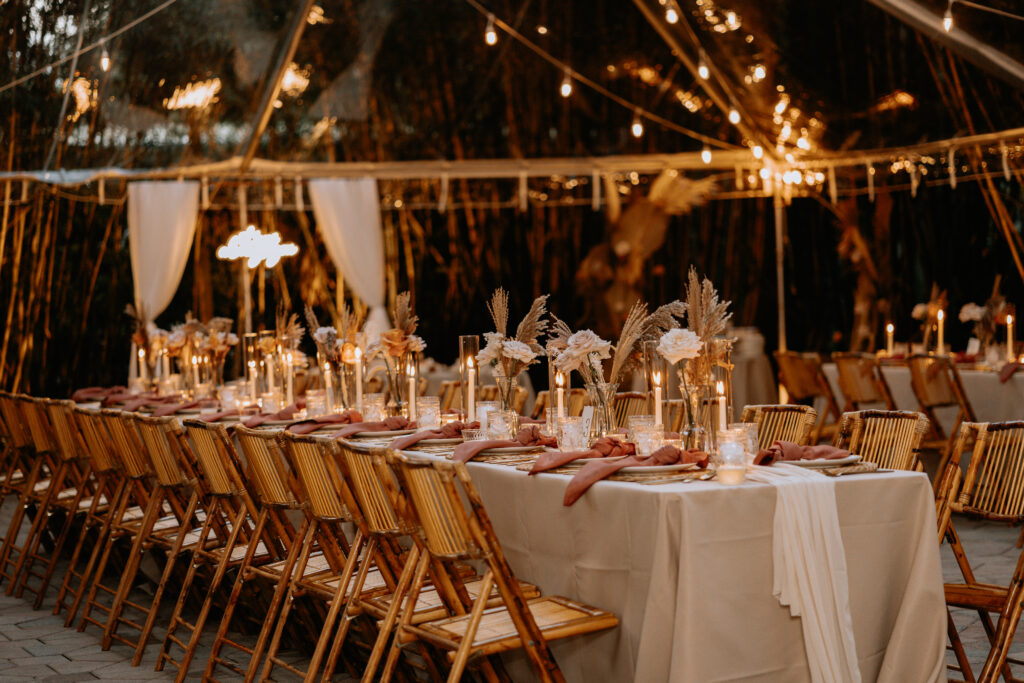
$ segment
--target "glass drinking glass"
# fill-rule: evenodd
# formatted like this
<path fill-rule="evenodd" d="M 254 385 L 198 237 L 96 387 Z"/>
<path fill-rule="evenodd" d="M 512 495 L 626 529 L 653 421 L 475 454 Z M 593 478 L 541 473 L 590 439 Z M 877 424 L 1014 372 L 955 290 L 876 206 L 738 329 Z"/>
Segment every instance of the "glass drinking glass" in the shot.
<path fill-rule="evenodd" d="M 736 429 L 743 429 L 746 435 L 746 444 L 748 464 L 752 464 L 759 450 L 759 446 L 758 423 L 747 422 L 749 423 L 728 423 L 729 430 Z"/>
<path fill-rule="evenodd" d="M 439 429 L 441 424 L 440 402 L 440 398 L 436 396 L 417 397 L 416 402 L 417 424 L 420 429 Z"/>
<path fill-rule="evenodd" d="M 719 448 L 718 455 L 717 479 L 725 485 L 740 484 L 744 479 L 747 467 L 747 441 L 748 437 L 746 429 L 737 428 L 721 430 L 718 433 Z"/>
<path fill-rule="evenodd" d="M 545 424 L 544 433 L 551 435 L 555 435 L 557 427 L 556 423 L 557 417 L 557 408 L 547 407 L 544 410 Z"/>
<path fill-rule="evenodd" d="M 305 394 L 306 398 L 306 412 L 309 417 L 314 417 L 322 415 L 326 413 L 327 406 L 326 399 L 326 391 L 323 389 L 308 389 Z"/>
<path fill-rule="evenodd" d="M 276 413 L 281 410 L 280 397 L 279 393 L 275 391 L 261 393 L 260 404 L 263 413 Z"/>
<path fill-rule="evenodd" d="M 589 434 L 582 416 L 556 418 L 556 437 L 559 450 L 564 452 L 583 451 L 588 448 Z"/>
<path fill-rule="evenodd" d="M 657 449 L 661 447 L 664 436 L 664 428 L 660 425 L 638 425 L 633 433 L 633 440 L 636 446 L 637 455 L 642 458 L 650 457 Z"/>
<path fill-rule="evenodd" d="M 638 428 L 646 426 L 654 426 L 654 415 L 632 415 L 627 418 L 627 438 L 631 441 L 635 441 L 637 430 Z"/>
<path fill-rule="evenodd" d="M 476 403 L 475 412 L 477 421 L 479 421 L 481 429 L 487 430 L 488 425 L 489 413 L 496 410 L 500 409 L 500 404 L 496 401 L 477 401 Z"/>
<path fill-rule="evenodd" d="M 512 410 L 499 410 L 491 410 L 488 415 L 488 420 L 487 433 L 489 438 L 498 439 L 512 439 L 515 435 L 514 430 L 518 420 L 516 412 Z"/>
<path fill-rule="evenodd" d="M 462 432 L 462 437 L 464 441 L 472 441 L 485 440 L 487 437 L 484 431 L 480 429 L 464 429 Z"/>
<path fill-rule="evenodd" d="M 235 387 L 230 385 L 224 385 L 220 390 L 220 395 L 221 409 L 225 411 L 234 409 L 235 407 L 237 393 Z"/>
<path fill-rule="evenodd" d="M 383 393 L 367 393 L 363 395 L 362 412 L 364 420 L 369 421 L 380 421 L 385 419 L 386 415 L 386 407 Z"/>

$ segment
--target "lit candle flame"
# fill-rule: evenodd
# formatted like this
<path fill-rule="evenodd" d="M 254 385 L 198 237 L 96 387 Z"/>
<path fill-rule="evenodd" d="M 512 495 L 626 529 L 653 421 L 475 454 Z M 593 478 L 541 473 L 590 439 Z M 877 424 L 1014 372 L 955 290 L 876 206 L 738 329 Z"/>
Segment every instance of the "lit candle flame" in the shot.
<path fill-rule="evenodd" d="M 564 385 L 564 377 L 561 371 L 556 373 L 555 381 L 559 388 L 562 388 Z"/>
<path fill-rule="evenodd" d="M 660 386 L 661 380 L 661 371 L 656 371 L 652 373 L 653 382 L 656 386 Z M 719 387 L 721 387 L 721 383 L 719 383 Z M 721 391 L 721 388 L 718 390 Z"/>
<path fill-rule="evenodd" d="M 724 382 L 720 381 L 719 380 L 716 384 L 716 390 L 719 396 L 720 395 L 724 395 Z"/>
<path fill-rule="evenodd" d="M 941 309 L 938 310 L 937 317 L 938 321 L 942 321 L 944 318 L 944 311 Z"/>
<path fill-rule="evenodd" d="M 887 333 L 891 333 L 890 334 L 894 332 L 894 324 L 890 322 L 890 323 L 887 324 L 886 329 Z"/>
<path fill-rule="evenodd" d="M 1006 318 L 1007 322 L 1007 325 L 1009 325 L 1013 323 L 1013 316 L 1009 314 L 1008 314 Z"/>

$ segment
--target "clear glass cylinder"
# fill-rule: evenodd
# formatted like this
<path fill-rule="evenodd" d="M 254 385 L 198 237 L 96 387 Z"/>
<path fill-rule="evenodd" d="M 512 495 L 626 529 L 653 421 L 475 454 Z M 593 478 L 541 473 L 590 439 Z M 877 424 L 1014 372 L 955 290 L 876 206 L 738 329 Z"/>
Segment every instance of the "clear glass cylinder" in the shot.
<path fill-rule="evenodd" d="M 672 373 L 672 369 L 666 359 L 657 351 L 658 340 L 644 342 L 642 353 L 642 368 L 647 399 L 647 414 L 661 416 L 660 424 L 668 432 L 671 428 L 671 417 L 669 407 L 669 379 Z"/>
<path fill-rule="evenodd" d="M 615 423 L 613 407 L 617 383 L 600 382 L 596 384 L 588 384 L 586 388 L 594 413 L 591 425 L 591 437 L 595 439 L 615 432 L 618 427 Z"/>

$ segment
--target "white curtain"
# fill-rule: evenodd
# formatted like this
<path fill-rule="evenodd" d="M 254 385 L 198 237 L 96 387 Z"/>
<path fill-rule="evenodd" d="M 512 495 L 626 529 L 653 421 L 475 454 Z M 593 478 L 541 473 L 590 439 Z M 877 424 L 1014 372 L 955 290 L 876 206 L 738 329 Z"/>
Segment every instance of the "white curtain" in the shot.
<path fill-rule="evenodd" d="M 199 183 L 194 181 L 141 181 L 128 184 L 128 221 L 135 304 L 136 310 L 147 324 L 165 310 L 177 290 L 190 252 L 197 221 L 199 202 Z M 136 373 L 136 353 L 133 345 L 129 375 L 132 380 Z"/>
<path fill-rule="evenodd" d="M 379 197 L 376 180 L 371 178 L 351 179 L 315 179 L 307 182 L 315 217 L 329 255 L 349 286 L 370 308 L 365 330 L 368 341 L 374 340 L 391 325 L 385 307 L 385 261 Z"/>

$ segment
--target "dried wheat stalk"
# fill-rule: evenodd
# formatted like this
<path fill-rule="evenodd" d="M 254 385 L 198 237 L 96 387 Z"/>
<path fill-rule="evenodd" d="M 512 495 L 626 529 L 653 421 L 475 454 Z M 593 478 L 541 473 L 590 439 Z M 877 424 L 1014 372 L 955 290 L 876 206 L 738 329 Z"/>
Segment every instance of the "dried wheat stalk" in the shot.
<path fill-rule="evenodd" d="M 507 337 L 508 315 L 508 294 L 503 288 L 499 287 L 493 294 L 490 302 L 488 302 L 487 307 L 491 315 L 495 325 L 495 330 L 504 337 Z"/>
<path fill-rule="evenodd" d="M 410 292 L 406 291 L 397 296 L 393 316 L 395 328 L 401 330 L 407 335 L 411 335 L 415 333 L 418 325 L 418 317 L 412 312 L 411 297 Z"/>
<path fill-rule="evenodd" d="M 538 341 L 539 337 L 546 332 L 549 323 L 544 318 L 546 312 L 546 302 L 549 295 L 545 294 L 536 298 L 533 302 L 529 311 L 517 328 L 515 339 L 528 345 L 537 353 L 543 353 Z"/>

